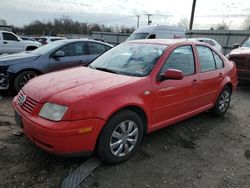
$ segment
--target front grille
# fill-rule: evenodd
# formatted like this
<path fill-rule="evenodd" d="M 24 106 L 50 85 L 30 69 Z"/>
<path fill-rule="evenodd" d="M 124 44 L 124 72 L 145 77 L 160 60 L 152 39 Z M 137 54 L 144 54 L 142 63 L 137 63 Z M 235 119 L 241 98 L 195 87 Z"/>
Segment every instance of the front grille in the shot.
<path fill-rule="evenodd" d="M 242 68 L 246 67 L 246 64 L 248 64 L 247 59 L 244 57 L 232 56 L 234 57 L 230 57 L 230 60 L 235 62 L 237 68 Z"/>
<path fill-rule="evenodd" d="M 23 91 L 20 91 L 17 97 L 18 103 L 21 108 L 25 111 L 29 113 L 33 113 L 32 112 L 36 106 L 37 105 L 37 101 L 36 101 L 29 97 L 24 95 Z M 25 99 L 23 103 L 23 101 L 24 97 Z"/>

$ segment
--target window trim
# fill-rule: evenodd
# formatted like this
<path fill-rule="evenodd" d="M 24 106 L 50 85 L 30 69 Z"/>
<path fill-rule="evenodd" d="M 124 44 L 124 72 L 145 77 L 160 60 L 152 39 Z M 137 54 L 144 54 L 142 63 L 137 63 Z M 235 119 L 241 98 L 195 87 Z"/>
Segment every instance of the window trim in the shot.
<path fill-rule="evenodd" d="M 223 69 L 225 67 L 223 59 L 213 50 L 211 48 L 214 59 L 216 67 L 216 70 Z M 215 54 L 219 57 L 222 62 L 223 66 L 222 68 L 218 68 L 216 62 L 214 54 Z"/>
<path fill-rule="evenodd" d="M 184 44 L 186 45 L 181 45 L 174 48 L 168 56 L 166 60 L 164 62 L 160 70 L 157 75 L 157 78 L 159 78 L 162 73 L 164 65 L 165 65 L 170 56 L 174 51 L 175 50 L 178 48 L 187 46 L 191 47 L 193 57 L 194 63 L 194 72 L 193 74 L 185 75 L 184 76 L 184 77 L 193 76 L 197 74 L 196 59 L 195 52 L 194 54 L 194 49 L 192 44 Z"/>

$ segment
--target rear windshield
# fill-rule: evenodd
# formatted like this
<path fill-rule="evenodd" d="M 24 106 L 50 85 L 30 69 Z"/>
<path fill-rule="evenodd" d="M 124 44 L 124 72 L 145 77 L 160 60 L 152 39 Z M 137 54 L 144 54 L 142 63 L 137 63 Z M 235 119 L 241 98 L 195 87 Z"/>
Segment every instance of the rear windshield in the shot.
<path fill-rule="evenodd" d="M 135 33 L 131 35 L 127 40 L 128 41 L 133 40 L 146 39 L 149 34 L 150 33 Z"/>

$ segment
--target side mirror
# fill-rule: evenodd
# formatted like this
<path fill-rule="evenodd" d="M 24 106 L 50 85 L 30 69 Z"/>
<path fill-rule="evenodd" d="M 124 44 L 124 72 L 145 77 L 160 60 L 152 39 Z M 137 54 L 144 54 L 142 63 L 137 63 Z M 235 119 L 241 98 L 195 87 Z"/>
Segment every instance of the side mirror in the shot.
<path fill-rule="evenodd" d="M 174 69 L 168 69 L 168 70 L 164 72 L 165 73 L 161 75 L 161 80 L 165 80 L 170 79 L 175 80 L 179 80 L 183 79 L 184 75 L 182 71 Z"/>
<path fill-rule="evenodd" d="M 234 49 L 239 48 L 239 44 L 237 43 L 236 42 L 233 46 Z"/>
<path fill-rule="evenodd" d="M 59 51 L 56 52 L 53 56 L 54 58 L 63 57 L 65 56 L 65 52 L 59 50 Z"/>

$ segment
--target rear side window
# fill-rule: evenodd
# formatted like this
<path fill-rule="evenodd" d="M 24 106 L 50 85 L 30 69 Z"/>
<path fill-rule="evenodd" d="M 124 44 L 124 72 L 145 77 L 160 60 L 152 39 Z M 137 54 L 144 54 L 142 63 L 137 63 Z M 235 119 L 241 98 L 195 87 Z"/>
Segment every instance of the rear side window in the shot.
<path fill-rule="evenodd" d="M 73 56 L 86 55 L 86 46 L 84 42 L 78 42 L 76 43 L 72 43 L 65 46 L 59 49 L 58 51 L 63 51 L 65 54 L 65 56 Z"/>
<path fill-rule="evenodd" d="M 1 33 L 3 34 L 3 40 L 9 40 L 14 41 L 18 41 L 18 38 L 14 35 L 10 33 L 6 33 L 5 32 Z"/>
<path fill-rule="evenodd" d="M 105 52 L 106 50 L 106 49 L 105 45 L 98 43 L 91 42 L 87 44 L 89 44 L 89 53 L 90 55 L 101 54 Z"/>
<path fill-rule="evenodd" d="M 214 70 L 216 69 L 215 60 L 214 62 L 214 57 L 211 50 L 207 47 L 203 46 L 197 46 L 197 48 L 200 64 L 201 68 L 201 72 L 205 72 Z"/>
<path fill-rule="evenodd" d="M 181 70 L 185 76 L 194 74 L 195 72 L 195 64 L 194 60 L 193 51 L 191 46 L 183 46 L 177 48 L 171 53 L 163 67 L 162 72 L 162 73 L 169 69 L 174 69 Z"/>
<path fill-rule="evenodd" d="M 214 51 L 213 53 L 216 64 L 216 68 L 219 69 L 223 68 L 224 66 L 223 61 Z"/>

